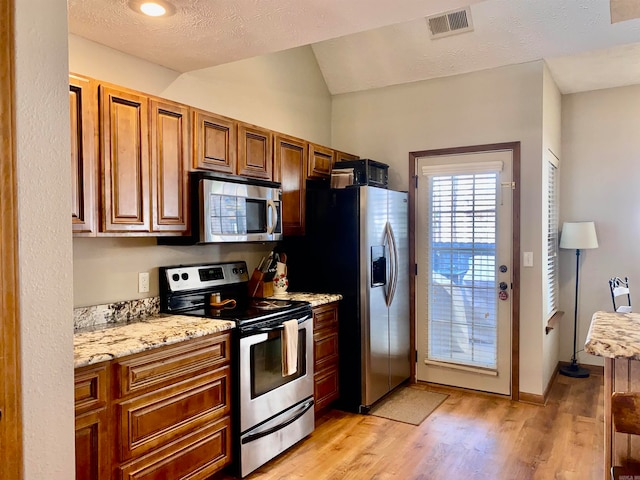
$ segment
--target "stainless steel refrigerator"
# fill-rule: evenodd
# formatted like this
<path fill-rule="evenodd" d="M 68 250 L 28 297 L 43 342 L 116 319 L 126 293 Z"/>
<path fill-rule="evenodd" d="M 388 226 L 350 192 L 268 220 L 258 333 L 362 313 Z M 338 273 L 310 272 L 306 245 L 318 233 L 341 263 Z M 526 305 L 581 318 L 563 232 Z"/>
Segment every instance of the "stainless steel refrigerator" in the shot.
<path fill-rule="evenodd" d="M 339 308 L 340 399 L 338 406 L 346 410 L 365 413 L 377 401 L 410 377 L 410 355 L 408 205 L 407 193 L 369 186 L 349 187 L 342 189 L 329 189 L 321 184 L 316 188 L 310 183 L 307 188 L 306 237 L 298 241 L 284 241 L 283 249 L 288 247 L 290 291 L 299 288 L 322 292 L 340 293 L 344 296 Z"/>

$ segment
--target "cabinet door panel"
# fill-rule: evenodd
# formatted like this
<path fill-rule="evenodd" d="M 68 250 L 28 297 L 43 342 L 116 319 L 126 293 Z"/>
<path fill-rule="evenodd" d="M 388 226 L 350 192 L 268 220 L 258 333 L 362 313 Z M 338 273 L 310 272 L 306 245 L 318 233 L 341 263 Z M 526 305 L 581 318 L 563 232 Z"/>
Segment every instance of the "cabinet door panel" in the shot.
<path fill-rule="evenodd" d="M 319 371 L 325 366 L 329 364 L 337 364 L 339 356 L 338 351 L 338 332 L 331 329 L 325 329 L 317 333 L 314 333 L 314 362 L 315 371 Z"/>
<path fill-rule="evenodd" d="M 103 185 L 103 205 L 102 232 L 150 232 L 149 183 L 148 114 L 148 102 L 146 97 L 133 93 L 123 92 L 101 85 L 100 107 Z"/>
<path fill-rule="evenodd" d="M 333 162 L 336 169 L 340 167 L 335 164 L 344 161 L 355 160 L 359 159 L 359 156 L 339 151 L 335 151 L 334 154 L 334 158 Z"/>
<path fill-rule="evenodd" d="M 339 397 L 339 375 L 337 366 L 332 366 L 314 375 L 314 388 L 315 412 L 319 411 L 328 406 L 328 405 Z"/>
<path fill-rule="evenodd" d="M 70 106 L 71 149 L 72 187 L 72 225 L 74 236 L 95 236 L 97 230 L 96 225 L 96 209 L 95 184 L 97 160 L 96 129 L 97 103 L 97 88 L 92 80 L 71 75 L 69 96 Z"/>
<path fill-rule="evenodd" d="M 150 104 L 151 116 L 151 136 L 152 146 L 151 151 L 152 173 L 151 185 L 152 191 L 152 230 L 158 232 L 183 232 L 188 230 L 188 167 L 189 143 L 188 107 L 164 101 L 152 100 Z"/>
<path fill-rule="evenodd" d="M 176 438 L 186 434 L 193 429 L 228 414 L 230 410 L 230 367 L 225 367 L 188 381 L 179 383 L 152 393 L 118 403 L 116 407 L 117 423 L 120 430 L 119 436 L 120 446 L 120 459 L 124 461 L 164 445 Z"/>
<path fill-rule="evenodd" d="M 107 417 L 106 408 L 98 411 L 85 414 L 80 416 L 76 416 L 75 429 L 76 480 L 105 480 L 109 478 L 109 454 L 107 434 Z"/>
<path fill-rule="evenodd" d="M 124 480 L 188 479 L 193 480 L 205 479 L 231 462 L 231 442 L 230 419 L 226 417 L 216 423 L 210 424 L 184 437 L 170 447 L 131 463 L 120 467 L 118 478 Z"/>
<path fill-rule="evenodd" d="M 309 147 L 308 178 L 327 178 L 330 176 L 331 172 L 334 154 L 333 150 L 319 145 L 311 144 L 310 142 Z"/>
<path fill-rule="evenodd" d="M 281 182 L 283 192 L 282 201 L 282 223 L 284 235 L 305 235 L 306 187 L 307 147 L 306 141 L 281 135 L 275 135 L 275 171 L 274 180 Z"/>
<path fill-rule="evenodd" d="M 238 169 L 237 173 L 240 175 L 270 180 L 273 178 L 272 172 L 273 160 L 273 135 L 271 131 L 263 128 L 243 123 L 238 123 Z"/>
<path fill-rule="evenodd" d="M 237 150 L 237 123 L 231 119 L 199 110 L 193 109 L 193 121 L 192 126 L 194 134 L 193 140 L 194 144 L 193 167 L 197 169 L 203 169 L 232 174 L 236 174 Z"/>

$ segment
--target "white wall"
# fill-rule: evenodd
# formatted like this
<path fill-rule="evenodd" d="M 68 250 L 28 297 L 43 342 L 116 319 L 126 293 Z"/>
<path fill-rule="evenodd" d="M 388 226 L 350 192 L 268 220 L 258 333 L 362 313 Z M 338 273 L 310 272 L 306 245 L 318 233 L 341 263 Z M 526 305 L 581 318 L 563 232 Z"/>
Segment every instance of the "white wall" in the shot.
<path fill-rule="evenodd" d="M 69 128 L 66 0 L 22 0 L 15 3 L 16 143 L 17 158 L 20 316 L 24 461 L 24 479 L 29 480 L 69 480 L 75 477 L 74 434 L 72 288 L 72 247 L 69 215 L 71 186 Z"/>
<path fill-rule="evenodd" d="M 69 61 L 70 71 L 176 101 L 330 146 L 331 99 L 310 47 L 303 47 L 208 69 L 182 74 L 119 52 L 76 36 L 69 35 Z M 73 238 L 74 306 L 84 306 L 158 295 L 158 266 L 186 263 L 246 260 L 250 269 L 257 266 L 260 257 L 273 248 L 273 244 L 216 245 L 179 247 L 157 246 L 155 239 L 133 238 Z M 137 293 L 137 272 L 151 271 L 149 294 Z"/>
<path fill-rule="evenodd" d="M 562 99 L 562 124 L 561 221 L 595 221 L 600 248 L 581 251 L 578 327 L 578 350 L 582 350 L 592 315 L 595 311 L 612 309 L 608 280 L 611 276 L 630 276 L 632 300 L 640 300 L 640 188 L 640 162 L 638 156 L 640 149 L 640 86 L 632 86 L 566 95 Z M 561 250 L 561 306 L 564 312 L 561 349 L 563 358 L 568 359 L 572 352 L 575 275 L 575 251 Z M 602 359 L 582 352 L 578 356 L 581 363 L 602 364 Z"/>
<path fill-rule="evenodd" d="M 333 101 L 332 132 L 334 147 L 390 164 L 390 187 L 407 191 L 409 172 L 408 155 L 410 151 L 514 141 L 521 141 L 522 182 L 521 187 L 521 250 L 537 252 L 542 252 L 541 198 L 542 120 L 543 62 L 533 62 L 524 64 L 433 80 L 335 96 Z M 541 266 L 538 260 L 532 268 L 521 269 L 520 343 L 520 390 L 531 394 L 543 394 L 543 375 Z"/>
<path fill-rule="evenodd" d="M 561 94 L 545 64 L 544 70 L 543 89 L 543 129 L 542 136 L 543 160 L 541 174 L 543 179 L 546 178 L 546 160 L 549 155 L 560 157 L 561 153 Z M 544 330 L 548 320 L 543 316 L 539 326 L 541 331 L 543 346 L 543 388 L 548 388 L 559 359 L 559 345 L 561 333 L 561 329 L 556 327 L 547 334 Z M 544 258 L 543 254 L 546 250 L 547 233 L 546 228 L 542 228 L 541 251 L 536 254 L 536 258 Z M 546 292 L 545 287 L 546 279 L 543 273 L 540 278 L 542 291 Z M 546 185 L 542 190 L 545 195 Z M 561 173 L 562 163 L 559 170 Z"/>

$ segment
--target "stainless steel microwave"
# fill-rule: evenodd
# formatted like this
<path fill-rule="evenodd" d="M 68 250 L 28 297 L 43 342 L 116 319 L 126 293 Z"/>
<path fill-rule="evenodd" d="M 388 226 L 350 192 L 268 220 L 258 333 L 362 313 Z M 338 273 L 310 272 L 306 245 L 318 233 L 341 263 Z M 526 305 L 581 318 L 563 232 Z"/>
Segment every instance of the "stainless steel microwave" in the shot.
<path fill-rule="evenodd" d="M 160 244 L 187 244 L 204 243 L 277 241 L 282 239 L 282 223 L 281 219 L 282 203 L 282 190 L 279 183 L 250 179 L 244 177 L 228 176 L 199 171 L 190 173 L 190 181 L 191 221 L 192 233 L 190 237 L 174 237 L 158 238 Z"/>

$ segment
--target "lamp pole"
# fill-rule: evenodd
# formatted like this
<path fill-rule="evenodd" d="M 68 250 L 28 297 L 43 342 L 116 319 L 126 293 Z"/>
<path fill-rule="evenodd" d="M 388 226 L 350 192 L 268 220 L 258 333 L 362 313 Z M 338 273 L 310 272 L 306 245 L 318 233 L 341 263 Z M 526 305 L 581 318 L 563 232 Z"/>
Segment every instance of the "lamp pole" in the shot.
<path fill-rule="evenodd" d="M 577 325 L 578 303 L 579 279 L 579 269 L 580 251 L 579 247 L 576 251 L 576 279 L 575 292 L 574 315 L 573 351 L 570 365 L 560 367 L 559 372 L 566 376 L 577 378 L 584 378 L 589 377 L 589 370 L 579 366 L 577 362 Z"/>

